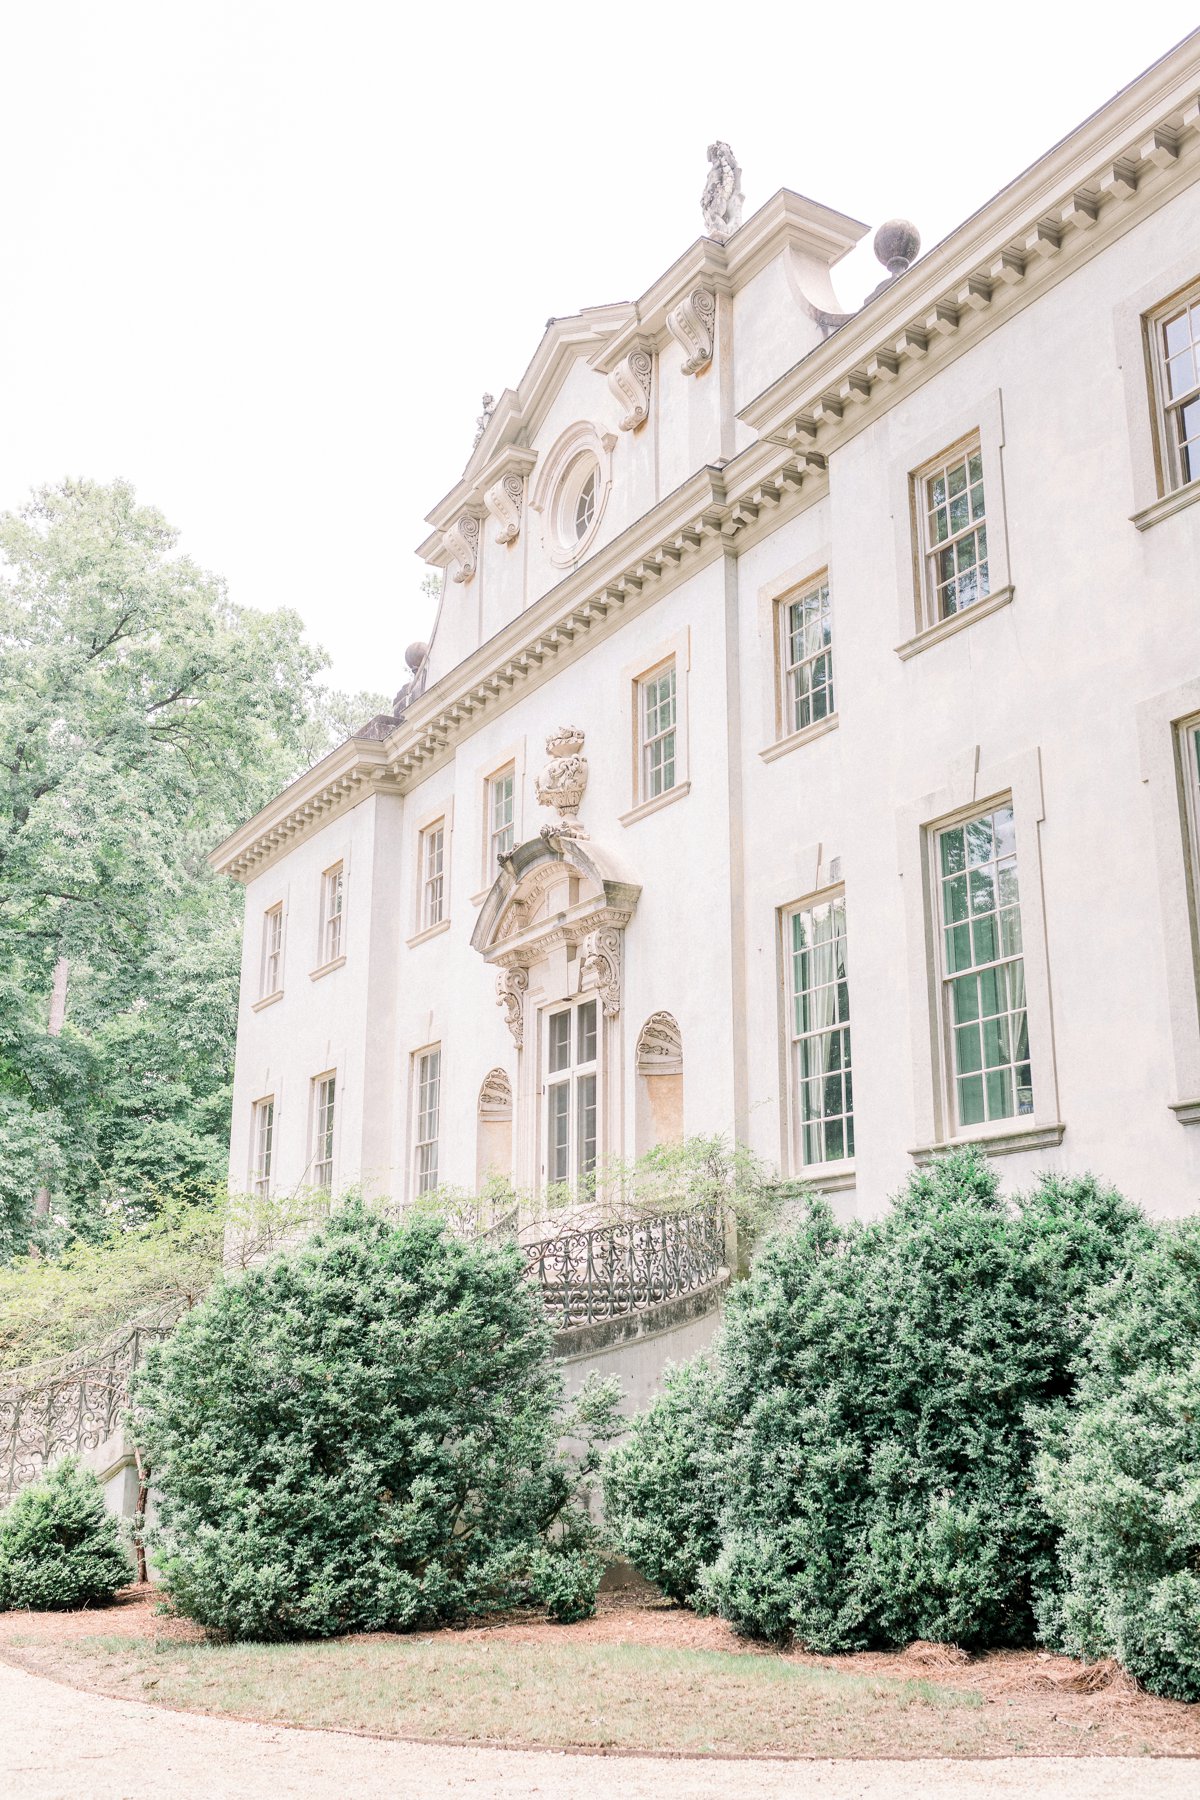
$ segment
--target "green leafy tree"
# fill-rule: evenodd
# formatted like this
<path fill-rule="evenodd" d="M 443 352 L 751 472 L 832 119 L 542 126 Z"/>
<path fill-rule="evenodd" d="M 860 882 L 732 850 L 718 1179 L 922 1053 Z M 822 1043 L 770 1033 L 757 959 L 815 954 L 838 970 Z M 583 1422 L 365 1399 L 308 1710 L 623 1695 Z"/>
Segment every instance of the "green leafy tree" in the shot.
<path fill-rule="evenodd" d="M 523 1277 L 518 1250 L 455 1238 L 437 1218 L 418 1217 L 395 1226 L 350 1204 L 302 1249 L 220 1284 L 152 1358 L 137 1384 L 138 1432 L 160 1499 L 159 1564 L 175 1606 L 202 1624 L 236 1638 L 274 1638 L 424 1626 L 524 1600 L 541 1600 L 562 1618 L 591 1611 L 600 1570 L 593 1529 L 577 1495 L 595 1465 L 594 1445 L 614 1430 L 615 1392 L 594 1386 L 566 1410 L 540 1295 Z M 558 1452 L 563 1435 L 587 1446 L 577 1462 Z"/>
<path fill-rule="evenodd" d="M 26 1241 L 36 1192 L 82 1230 L 165 1189 L 197 1193 L 221 1173 L 226 1136 L 236 999 L 239 895 L 205 866 L 210 847 L 329 745 L 320 739 L 339 711 L 339 699 L 317 683 L 324 655 L 303 643 L 300 618 L 290 612 L 258 613 L 232 604 L 221 582 L 179 552 L 176 532 L 124 482 L 69 481 L 37 491 L 21 511 L 0 516 L 0 1111 L 0 1137 L 15 1153 L 0 1159 L 0 1255 Z"/>
<path fill-rule="evenodd" d="M 1046 1637 L 1074 1655 L 1115 1657 L 1152 1692 L 1184 1701 L 1200 1701 L 1200 1221 L 1190 1219 L 1163 1227 L 1126 1276 L 1105 1292 L 1079 1361 L 1078 1401 L 1065 1425 L 1051 1436 L 1037 1471 L 1043 1504 L 1062 1530 L 1060 1556 L 1066 1578 L 1064 1589 L 1044 1604 L 1042 1623 Z"/>
<path fill-rule="evenodd" d="M 808 1201 L 794 1227 L 768 1241 L 750 1277 L 731 1294 L 716 1355 L 717 1397 L 697 1414 L 709 1441 L 688 1456 L 714 1459 L 716 1552 L 693 1580 L 698 1602 L 752 1634 L 832 1651 L 888 1646 L 924 1637 L 977 1646 L 1028 1643 L 1034 1632 L 1035 1603 L 1057 1583 L 1056 1532 L 1034 1487 L 1033 1468 L 1040 1420 L 1064 1406 L 1072 1388 L 1071 1362 L 1087 1323 L 1090 1290 L 1127 1263 L 1151 1231 L 1137 1209 L 1091 1180 L 1044 1180 L 1031 1195 L 1009 1204 L 984 1157 L 964 1150 L 915 1173 L 887 1215 L 866 1227 L 841 1228 L 823 1201 Z M 680 1484 L 667 1456 L 661 1482 L 647 1459 L 637 1510 L 640 1529 L 703 1540 L 710 1526 L 680 1513 Z M 648 1448 L 670 1440 L 670 1423 L 661 1400 L 641 1434 Z M 626 1526 L 622 1547 L 637 1560 L 639 1537 Z"/>
<path fill-rule="evenodd" d="M 130 1557 L 121 1540 L 118 1520 L 105 1509 L 102 1489 L 96 1478 L 72 1459 L 59 1463 L 48 1475 L 23 1490 L 0 1514 L 0 1609 L 67 1610 L 107 1603 L 133 1576 Z"/>

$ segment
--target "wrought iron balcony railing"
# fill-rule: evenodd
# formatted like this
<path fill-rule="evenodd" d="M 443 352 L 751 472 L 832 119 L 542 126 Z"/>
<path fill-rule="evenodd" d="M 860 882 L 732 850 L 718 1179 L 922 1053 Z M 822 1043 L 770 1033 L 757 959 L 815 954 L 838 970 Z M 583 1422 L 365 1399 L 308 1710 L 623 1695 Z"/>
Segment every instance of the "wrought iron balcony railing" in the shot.
<path fill-rule="evenodd" d="M 687 1210 L 574 1230 L 523 1247 L 527 1273 L 539 1280 L 548 1314 L 557 1329 L 607 1320 L 707 1286 L 725 1265 L 724 1210 L 714 1202 Z"/>

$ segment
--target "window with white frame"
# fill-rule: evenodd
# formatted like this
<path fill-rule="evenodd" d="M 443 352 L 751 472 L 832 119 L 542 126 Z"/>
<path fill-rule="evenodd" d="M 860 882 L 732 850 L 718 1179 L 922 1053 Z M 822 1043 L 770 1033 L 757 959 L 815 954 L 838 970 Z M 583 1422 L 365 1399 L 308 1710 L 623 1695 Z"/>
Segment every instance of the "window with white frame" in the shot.
<path fill-rule="evenodd" d="M 1200 281 L 1150 320 L 1155 340 L 1159 418 L 1163 447 L 1165 485 L 1169 489 L 1179 488 L 1200 477 Z"/>
<path fill-rule="evenodd" d="M 498 858 L 511 852 L 515 842 L 515 766 L 511 763 L 491 776 L 487 784 L 488 850 L 486 873 L 489 879 L 494 875 Z"/>
<path fill-rule="evenodd" d="M 674 787 L 676 783 L 677 678 L 675 661 L 673 660 L 640 681 L 638 693 L 640 749 L 640 799 L 644 801 L 656 798 Z"/>
<path fill-rule="evenodd" d="M 835 714 L 832 650 L 832 613 L 828 580 L 823 579 L 795 597 L 781 602 L 780 624 L 782 736 L 787 736 L 805 730 Z"/>
<path fill-rule="evenodd" d="M 595 1169 L 598 1153 L 599 1016 L 595 998 L 544 1014 L 546 1179 L 550 1184 L 566 1183 L 574 1187 Z"/>
<path fill-rule="evenodd" d="M 251 1175 L 253 1194 L 259 1198 L 266 1198 L 271 1193 L 275 1104 L 273 1095 L 259 1100 L 254 1104 L 252 1118 Z"/>
<path fill-rule="evenodd" d="M 338 959 L 342 953 L 345 888 L 344 866 L 340 861 L 322 874 L 321 901 L 320 956 L 322 966 Z"/>
<path fill-rule="evenodd" d="M 336 1073 L 330 1073 L 317 1078 L 313 1084 L 313 1144 L 311 1161 L 312 1179 L 315 1188 L 327 1194 L 332 1191 L 336 1097 Z"/>
<path fill-rule="evenodd" d="M 802 1167 L 854 1158 L 853 1096 L 845 897 L 839 895 L 786 914 L 786 942 L 789 970 L 793 1110 L 797 1165 Z"/>
<path fill-rule="evenodd" d="M 1194 904 L 1200 912 L 1200 718 L 1192 718 L 1178 727 L 1180 756 L 1185 790 L 1189 858 L 1191 867 Z"/>
<path fill-rule="evenodd" d="M 438 1186 L 438 1147 L 440 1116 L 440 1045 L 420 1053 L 415 1060 L 413 1190 L 417 1196 L 431 1191 Z"/>
<path fill-rule="evenodd" d="M 919 473 L 918 485 L 925 572 L 924 585 L 927 622 L 931 626 L 956 614 L 985 597 L 991 592 L 985 504 L 982 448 L 977 437 L 944 454 Z"/>
<path fill-rule="evenodd" d="M 444 880 L 445 820 L 439 820 L 423 830 L 420 837 L 421 901 L 421 930 L 428 930 L 444 921 Z"/>
<path fill-rule="evenodd" d="M 263 923 L 263 934 L 260 979 L 260 998 L 267 998 L 280 992 L 282 986 L 283 925 L 283 908 L 281 903 L 265 911 Z"/>
<path fill-rule="evenodd" d="M 1034 1111 L 1014 817 L 1011 801 L 936 833 L 936 872 L 942 956 L 941 976 L 945 1029 L 949 1039 L 955 1119 L 959 1130 L 1015 1116 L 1030 1114 Z"/>

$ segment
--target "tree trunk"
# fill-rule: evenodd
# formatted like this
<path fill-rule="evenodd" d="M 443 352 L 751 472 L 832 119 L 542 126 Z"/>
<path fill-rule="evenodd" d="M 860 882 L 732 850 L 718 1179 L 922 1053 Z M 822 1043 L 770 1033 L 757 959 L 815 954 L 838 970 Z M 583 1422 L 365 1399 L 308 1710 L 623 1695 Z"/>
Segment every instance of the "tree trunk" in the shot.
<path fill-rule="evenodd" d="M 148 1500 L 150 1471 L 143 1461 L 139 1447 L 135 1444 L 134 1453 L 139 1483 L 133 1522 L 132 1537 L 136 1560 L 136 1581 L 144 1586 L 148 1581 L 148 1570 L 146 1549 L 144 1540 L 145 1516 Z"/>
<path fill-rule="evenodd" d="M 55 1037 L 61 1035 L 65 1024 L 69 965 L 66 956 L 60 956 L 55 963 L 49 1013 L 48 1036 Z M 36 1215 L 47 1215 L 50 1210 L 51 1197 L 48 1185 L 43 1185 L 36 1194 L 34 1210 Z"/>

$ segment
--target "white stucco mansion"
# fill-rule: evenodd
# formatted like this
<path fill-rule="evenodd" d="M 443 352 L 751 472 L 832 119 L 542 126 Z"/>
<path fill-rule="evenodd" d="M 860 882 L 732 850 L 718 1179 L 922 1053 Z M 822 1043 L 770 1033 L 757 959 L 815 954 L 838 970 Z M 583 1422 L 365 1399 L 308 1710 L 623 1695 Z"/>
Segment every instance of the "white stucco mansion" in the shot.
<path fill-rule="evenodd" d="M 247 891 L 230 1178 L 237 1189 L 353 1186 L 404 1198 L 441 1181 L 469 1187 L 491 1169 L 531 1189 L 682 1134 L 724 1132 L 869 1214 L 937 1147 L 982 1140 L 1014 1185 L 1041 1168 L 1093 1169 L 1160 1213 L 1200 1202 L 1200 419 L 1200 32 L 1145 74 L 923 258 L 902 222 L 879 234 L 888 276 L 858 313 L 841 311 L 830 273 L 867 228 L 785 188 L 744 222 L 732 155 L 714 145 L 703 235 L 637 300 L 551 321 L 522 379 L 489 408 L 463 477 L 432 510 L 423 556 L 446 576 L 435 628 L 396 704 L 294 784 L 213 856 Z"/>

